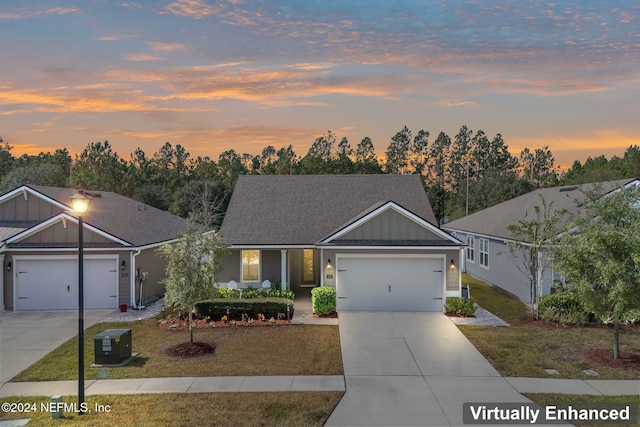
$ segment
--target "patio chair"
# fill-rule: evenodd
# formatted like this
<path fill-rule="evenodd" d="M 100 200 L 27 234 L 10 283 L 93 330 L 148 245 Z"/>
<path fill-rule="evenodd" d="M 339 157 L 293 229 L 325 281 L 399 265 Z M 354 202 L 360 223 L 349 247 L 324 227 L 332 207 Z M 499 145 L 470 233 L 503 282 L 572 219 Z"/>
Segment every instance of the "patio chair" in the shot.
<path fill-rule="evenodd" d="M 242 294 L 242 290 L 238 288 L 238 283 L 233 280 L 232 280 L 228 282 L 227 287 L 230 290 L 235 290 L 239 291 L 240 296 L 240 298 Z"/>
<path fill-rule="evenodd" d="M 271 290 L 271 282 L 268 280 L 264 280 L 261 285 L 261 289 L 264 291 L 270 292 Z"/>

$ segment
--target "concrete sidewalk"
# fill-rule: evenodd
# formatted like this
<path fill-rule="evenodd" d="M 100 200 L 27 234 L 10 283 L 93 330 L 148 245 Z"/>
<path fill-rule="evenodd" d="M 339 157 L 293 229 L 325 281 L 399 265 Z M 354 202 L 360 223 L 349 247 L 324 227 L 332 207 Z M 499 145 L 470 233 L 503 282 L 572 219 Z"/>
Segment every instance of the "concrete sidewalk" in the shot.
<path fill-rule="evenodd" d="M 240 376 L 151 378 L 86 380 L 85 385 L 86 395 L 107 394 L 178 393 L 221 392 L 268 392 L 291 391 L 345 391 L 345 377 L 340 375 L 314 375 L 310 376 Z M 621 395 L 640 395 L 640 380 L 589 380 L 545 378 L 502 377 L 519 393 L 548 393 L 616 396 Z M 77 381 L 12 382 L 4 384 L 0 389 L 0 397 L 19 396 L 32 396 L 73 395 L 77 393 Z"/>
<path fill-rule="evenodd" d="M 339 375 L 316 375 L 306 376 L 231 376 L 209 377 L 183 377 L 87 380 L 85 384 L 86 395 L 111 394 L 185 393 L 236 392 L 344 391 L 345 387 L 344 377 Z M 0 398 L 12 396 L 34 396 L 73 395 L 77 394 L 77 381 L 18 382 L 6 383 L 0 390 Z"/>

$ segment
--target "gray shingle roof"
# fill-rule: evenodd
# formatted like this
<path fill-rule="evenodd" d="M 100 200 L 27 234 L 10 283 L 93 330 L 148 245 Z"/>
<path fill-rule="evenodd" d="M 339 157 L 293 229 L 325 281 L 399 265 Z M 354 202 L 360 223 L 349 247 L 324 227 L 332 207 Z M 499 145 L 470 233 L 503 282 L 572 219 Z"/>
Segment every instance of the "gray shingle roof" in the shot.
<path fill-rule="evenodd" d="M 86 190 L 89 193 L 100 195 L 92 199 L 89 209 L 83 217 L 86 223 L 129 243 L 135 246 L 143 246 L 173 239 L 177 237 L 186 230 L 187 223 L 185 219 L 126 197 L 111 192 Z M 73 189 L 32 185 L 28 185 L 28 187 L 71 208 L 70 197 L 79 191 Z"/>
<path fill-rule="evenodd" d="M 559 233 L 567 221 L 578 213 L 581 205 L 586 199 L 588 194 L 595 191 L 601 194 L 605 194 L 635 180 L 633 178 L 614 181 L 539 189 L 504 202 L 443 225 L 443 229 L 455 231 L 464 231 L 511 240 L 512 236 L 507 227 L 512 224 L 516 224 L 521 220 L 535 218 L 535 206 L 541 206 L 541 195 L 548 205 L 553 202 L 552 208 L 556 210 L 562 210 L 566 211 L 558 227 Z"/>
<path fill-rule="evenodd" d="M 287 175 L 257 176 L 245 175 L 239 177 L 221 228 L 222 237 L 226 242 L 237 245 L 311 245 L 377 204 L 392 201 L 432 224 L 436 223 L 428 198 L 417 175 Z"/>

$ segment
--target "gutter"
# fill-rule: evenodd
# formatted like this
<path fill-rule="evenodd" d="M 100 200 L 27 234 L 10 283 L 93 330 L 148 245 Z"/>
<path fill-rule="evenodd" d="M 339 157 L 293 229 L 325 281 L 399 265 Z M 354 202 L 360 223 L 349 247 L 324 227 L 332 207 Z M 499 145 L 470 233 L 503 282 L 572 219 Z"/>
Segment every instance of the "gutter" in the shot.
<path fill-rule="evenodd" d="M 139 249 L 130 252 L 130 295 L 131 307 L 134 309 L 138 309 L 136 302 L 136 293 L 135 291 L 136 277 L 135 273 L 136 269 L 136 263 L 135 258 L 141 253 L 141 249 Z"/>

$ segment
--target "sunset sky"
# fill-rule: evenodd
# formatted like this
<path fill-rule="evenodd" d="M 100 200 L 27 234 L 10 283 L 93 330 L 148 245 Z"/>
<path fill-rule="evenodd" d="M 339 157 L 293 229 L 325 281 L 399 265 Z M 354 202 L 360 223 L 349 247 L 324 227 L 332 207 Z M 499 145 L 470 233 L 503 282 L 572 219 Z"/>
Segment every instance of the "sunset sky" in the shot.
<path fill-rule="evenodd" d="M 93 0 L 59 1 L 3 0 L 0 5 L 0 136 L 14 147 L 14 156 L 66 147 L 74 154 L 93 141 L 108 140 L 124 159 L 139 146 L 150 156 L 167 141 L 185 146 L 192 156 L 216 157 L 227 148 L 258 155 L 267 144 L 278 148 L 292 144 L 297 154 L 303 156 L 314 139 L 331 129 L 340 138 L 347 136 L 353 147 L 365 136 L 371 136 L 378 154 L 383 155 L 391 137 L 405 125 L 415 133 L 422 128 L 430 132 L 432 142 L 441 130 L 453 137 L 464 123 L 474 131 L 482 129 L 491 137 L 500 132 L 514 154 L 548 144 L 560 165 L 600 155 L 622 155 L 629 145 L 640 144 L 640 3 L 636 0 L 594 1 L 531 1 L 509 0 L 442 1 L 304 0 L 227 1 L 183 0 L 131 1 Z"/>

